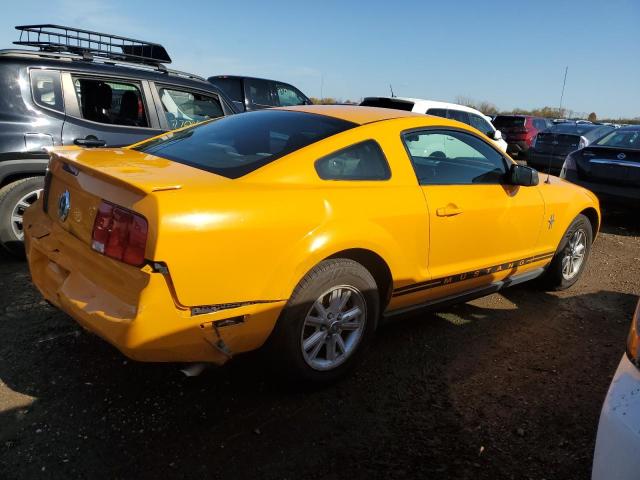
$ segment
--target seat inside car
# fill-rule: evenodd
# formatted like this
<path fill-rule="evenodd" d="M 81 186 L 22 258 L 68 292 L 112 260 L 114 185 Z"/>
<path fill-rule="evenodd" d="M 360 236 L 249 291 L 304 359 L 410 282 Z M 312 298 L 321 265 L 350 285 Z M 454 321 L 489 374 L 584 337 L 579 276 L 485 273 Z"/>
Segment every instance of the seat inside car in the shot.
<path fill-rule="evenodd" d="M 119 112 L 117 120 L 117 123 L 124 125 L 140 126 L 138 120 L 138 95 L 133 90 L 127 90 L 122 94 Z"/>

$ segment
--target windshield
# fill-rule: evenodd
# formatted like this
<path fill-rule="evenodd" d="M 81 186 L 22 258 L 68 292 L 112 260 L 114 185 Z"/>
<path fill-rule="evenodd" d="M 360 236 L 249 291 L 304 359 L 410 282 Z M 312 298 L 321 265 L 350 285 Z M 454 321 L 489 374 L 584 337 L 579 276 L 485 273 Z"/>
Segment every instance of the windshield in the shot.
<path fill-rule="evenodd" d="M 640 129 L 632 129 L 626 130 L 622 129 L 613 131 L 596 142 L 594 145 L 618 148 L 633 149 L 640 149 Z"/>
<path fill-rule="evenodd" d="M 356 124 L 331 117 L 295 111 L 273 110 L 263 110 L 224 117 L 211 122 L 166 135 L 138 146 L 136 150 L 185 164 L 230 178 L 237 178 L 247 174 L 285 155 L 318 141 L 356 126 Z"/>

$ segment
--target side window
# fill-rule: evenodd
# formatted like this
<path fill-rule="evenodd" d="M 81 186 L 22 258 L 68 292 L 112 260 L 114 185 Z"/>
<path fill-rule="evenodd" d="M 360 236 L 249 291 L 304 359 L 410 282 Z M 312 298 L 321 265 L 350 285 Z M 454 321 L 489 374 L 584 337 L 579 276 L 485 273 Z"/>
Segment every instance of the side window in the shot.
<path fill-rule="evenodd" d="M 283 106 L 304 105 L 306 100 L 301 96 L 297 90 L 290 86 L 285 84 L 280 83 L 276 83 L 276 90 L 278 98 L 278 105 Z"/>
<path fill-rule="evenodd" d="M 170 129 L 176 129 L 195 124 L 210 119 L 220 117 L 224 115 L 221 105 L 218 99 L 212 96 L 184 90 L 179 90 L 171 88 L 159 88 L 161 103 Z"/>
<path fill-rule="evenodd" d="M 244 103 L 244 95 L 243 95 L 241 79 L 235 78 L 216 78 L 213 83 L 225 93 L 232 101 Z"/>
<path fill-rule="evenodd" d="M 316 170 L 321 179 L 326 180 L 387 180 L 392 176 L 386 159 L 379 145 L 374 140 L 369 140 L 364 142 L 351 146 L 329 155 L 317 161 L 315 165 Z"/>
<path fill-rule="evenodd" d="M 448 117 L 447 116 L 447 111 L 446 109 L 432 108 L 428 110 L 427 109 L 426 114 L 427 114 L 444 118 Z"/>
<path fill-rule="evenodd" d="M 494 129 L 491 126 L 488 121 L 481 117 L 473 114 L 469 114 L 470 116 L 471 126 L 475 128 L 484 134 L 487 135 L 492 133 Z"/>
<path fill-rule="evenodd" d="M 420 185 L 489 184 L 497 184 L 502 182 L 506 173 L 506 165 L 502 156 L 484 141 L 473 135 L 457 131 L 429 130 L 431 131 L 415 132 L 402 135 L 409 154 Z"/>
<path fill-rule="evenodd" d="M 454 120 L 459 121 L 468 125 L 471 125 L 468 113 L 463 111 L 452 109 L 448 109 L 448 113 L 447 118 L 453 119 Z"/>
<path fill-rule="evenodd" d="M 40 106 L 62 112 L 64 111 L 61 85 L 60 80 L 60 73 L 57 71 L 34 69 L 30 71 L 32 97 L 35 103 Z"/>
<path fill-rule="evenodd" d="M 270 82 L 258 79 L 245 79 L 246 94 L 251 104 L 261 107 L 269 107 L 276 106 L 272 95 Z"/>
<path fill-rule="evenodd" d="M 118 125 L 140 127 L 148 127 L 148 123 L 141 91 L 140 85 L 132 82 L 111 81 L 74 77 L 73 80 L 82 118 L 100 123 Z"/>

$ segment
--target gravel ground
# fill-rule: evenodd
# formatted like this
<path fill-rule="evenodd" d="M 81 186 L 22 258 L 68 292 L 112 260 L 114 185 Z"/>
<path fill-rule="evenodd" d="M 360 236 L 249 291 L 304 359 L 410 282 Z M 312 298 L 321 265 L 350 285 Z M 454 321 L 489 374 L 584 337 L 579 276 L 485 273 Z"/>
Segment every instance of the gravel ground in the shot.
<path fill-rule="evenodd" d="M 69 317 L 46 305 L 31 285 L 25 263 L 0 257 L 0 478 L 151 478 L 166 477 L 300 479 L 369 478 L 588 479 L 599 412 L 610 381 L 623 350 L 630 317 L 640 291 L 640 226 L 636 212 L 609 213 L 602 234 L 595 243 L 588 268 L 578 285 L 566 292 L 546 293 L 525 285 L 435 313 L 414 314 L 382 326 L 370 351 L 355 375 L 320 391 L 297 391 L 272 381 L 257 354 L 241 358 L 221 369 L 210 368 L 197 378 L 185 378 L 177 365 L 142 364 L 129 361 L 100 339 L 81 331 Z"/>

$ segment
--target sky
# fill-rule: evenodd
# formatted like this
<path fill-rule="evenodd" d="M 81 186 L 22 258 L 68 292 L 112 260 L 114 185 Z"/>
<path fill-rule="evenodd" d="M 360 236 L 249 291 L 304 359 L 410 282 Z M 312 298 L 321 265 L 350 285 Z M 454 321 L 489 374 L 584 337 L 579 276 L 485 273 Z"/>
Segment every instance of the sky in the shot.
<path fill-rule="evenodd" d="M 322 96 L 355 101 L 367 96 L 389 96 L 391 84 L 396 95 L 450 101 L 459 96 L 493 103 L 503 110 L 559 105 L 565 68 L 569 68 L 562 106 L 578 112 L 596 112 L 599 118 L 639 117 L 640 109 L 640 0 L 524 1 L 435 1 L 417 0 L 319 1 L 257 0 L 230 1 L 92 0 L 0 0 L 3 14 L 0 18 L 0 48 L 9 48 L 18 35 L 14 25 L 34 23 L 54 23 L 127 36 L 164 44 L 173 60 L 172 67 L 205 76 L 220 74 L 236 74 L 273 78 L 294 84 L 310 97 Z"/>

